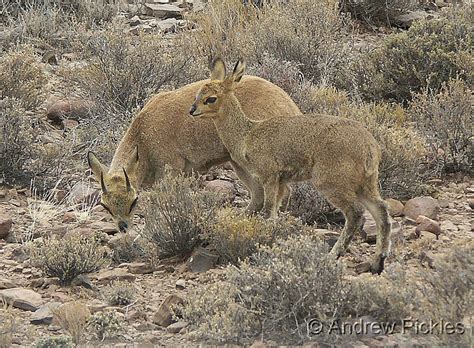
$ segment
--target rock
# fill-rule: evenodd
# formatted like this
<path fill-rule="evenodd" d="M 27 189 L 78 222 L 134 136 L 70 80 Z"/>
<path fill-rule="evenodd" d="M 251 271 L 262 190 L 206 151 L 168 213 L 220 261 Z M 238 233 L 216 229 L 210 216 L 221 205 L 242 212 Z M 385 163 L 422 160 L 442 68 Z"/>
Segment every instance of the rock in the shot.
<path fill-rule="evenodd" d="M 93 205 L 99 201 L 100 195 L 99 191 L 93 188 L 85 182 L 79 182 L 74 185 L 72 189 L 69 193 L 67 199 L 70 204 L 74 204 L 87 203 Z"/>
<path fill-rule="evenodd" d="M 133 17 L 129 19 L 129 24 L 132 26 L 136 26 L 142 23 L 142 21 L 138 15 L 137 15 L 133 16 Z"/>
<path fill-rule="evenodd" d="M 331 249 L 337 241 L 340 235 L 338 232 L 322 229 L 317 229 L 314 231 L 317 235 L 318 233 L 321 234 L 323 236 L 324 242 L 328 244 Z"/>
<path fill-rule="evenodd" d="M 375 243 L 376 241 L 376 225 L 375 221 L 372 216 L 368 211 L 365 211 L 363 216 L 364 218 L 364 224 L 361 230 L 361 235 L 364 240 L 368 243 Z"/>
<path fill-rule="evenodd" d="M 74 286 L 82 286 L 88 289 L 96 289 L 96 288 L 92 283 L 88 276 L 84 274 L 81 274 L 77 276 L 71 281 L 71 285 Z"/>
<path fill-rule="evenodd" d="M 176 283 L 176 288 L 181 290 L 185 289 L 186 285 L 186 281 L 183 279 L 179 279 Z"/>
<path fill-rule="evenodd" d="M 53 319 L 53 311 L 58 308 L 61 304 L 60 302 L 51 302 L 41 306 L 40 308 L 33 313 L 32 314 L 30 318 L 30 322 L 33 324 L 51 324 Z"/>
<path fill-rule="evenodd" d="M 235 192 L 235 189 L 233 183 L 229 181 L 218 179 L 217 180 L 207 181 L 205 184 L 205 188 L 209 190 L 210 191 L 214 192 L 228 196 L 233 196 Z"/>
<path fill-rule="evenodd" d="M 389 213 L 392 217 L 396 217 L 404 215 L 403 214 L 404 205 L 399 201 L 398 200 L 389 198 L 384 201 L 388 204 L 387 205 Z"/>
<path fill-rule="evenodd" d="M 415 232 L 419 234 L 424 231 L 430 232 L 436 235 L 436 239 L 441 233 L 441 229 L 438 223 L 435 221 L 425 216 L 421 215 L 419 215 L 416 221 L 418 225 L 416 228 Z"/>
<path fill-rule="evenodd" d="M 2 298 L 8 303 L 12 304 L 12 306 L 23 310 L 31 311 L 35 311 L 43 304 L 43 300 L 40 294 L 30 289 L 24 288 L 11 288 L 9 289 L 0 290 L 0 298 Z"/>
<path fill-rule="evenodd" d="M 7 238 L 9 235 L 13 224 L 13 220 L 4 213 L 0 212 L 0 239 L 7 239 Z"/>
<path fill-rule="evenodd" d="M 163 327 L 168 327 L 173 321 L 171 308 L 178 305 L 183 303 L 183 299 L 176 295 L 169 295 L 162 303 L 158 309 L 155 313 L 153 319 L 153 323 Z"/>
<path fill-rule="evenodd" d="M 474 199 L 470 199 L 468 204 L 471 209 L 474 209 Z"/>
<path fill-rule="evenodd" d="M 97 312 L 103 311 L 108 305 L 105 303 L 97 299 L 95 299 L 87 304 L 88 308 L 91 312 L 93 314 Z"/>
<path fill-rule="evenodd" d="M 405 205 L 403 212 L 404 215 L 412 219 L 416 220 L 419 215 L 423 215 L 431 219 L 437 219 L 437 216 L 440 210 L 439 204 L 437 200 L 429 196 L 424 196 L 422 197 L 416 197 L 408 201 Z"/>
<path fill-rule="evenodd" d="M 121 266 L 126 266 L 129 272 L 133 274 L 148 274 L 153 273 L 154 270 L 152 266 L 146 263 L 142 262 L 134 262 L 132 263 L 128 263 L 120 265 Z"/>
<path fill-rule="evenodd" d="M 100 272 L 97 276 L 97 281 L 102 284 L 106 283 L 110 283 L 112 281 L 116 280 L 120 280 L 132 282 L 136 280 L 136 276 L 130 273 L 125 269 L 121 268 L 114 268 L 116 269 L 108 270 L 104 270 Z"/>
<path fill-rule="evenodd" d="M 62 222 L 65 223 L 72 223 L 77 221 L 77 217 L 75 212 L 65 212 L 63 215 Z"/>
<path fill-rule="evenodd" d="M 53 65 L 58 65 L 58 60 L 56 54 L 57 53 L 53 50 L 48 50 L 43 54 L 42 58 L 42 62 L 45 63 L 47 63 Z"/>
<path fill-rule="evenodd" d="M 418 10 L 420 11 L 409 11 L 408 13 L 397 16 L 393 19 L 393 24 L 401 28 L 407 29 L 416 21 L 426 19 L 432 19 L 435 17 L 434 14 L 426 12 L 427 11 Z"/>
<path fill-rule="evenodd" d="M 176 32 L 178 28 L 183 26 L 185 25 L 185 21 L 176 19 L 177 18 L 170 18 L 160 21 L 159 20 L 156 24 L 163 32 L 168 33 L 172 33 Z"/>
<path fill-rule="evenodd" d="M 437 236 L 431 232 L 423 231 L 419 234 L 420 239 L 423 239 L 433 241 L 437 239 Z"/>
<path fill-rule="evenodd" d="M 428 251 L 422 251 L 420 254 L 420 258 L 421 262 L 427 262 L 430 267 L 433 268 L 435 263 L 436 257 L 432 252 Z"/>
<path fill-rule="evenodd" d="M 145 5 L 144 3 L 146 15 L 162 18 L 182 18 L 182 15 L 183 9 L 177 6 L 169 4 L 156 4 L 146 3 Z"/>
<path fill-rule="evenodd" d="M 201 273 L 205 272 L 213 268 L 216 264 L 218 259 L 218 255 L 215 255 L 205 248 L 199 247 L 194 251 L 192 255 L 188 260 L 186 265 L 188 269 L 192 272 Z"/>
<path fill-rule="evenodd" d="M 105 233 L 109 235 L 113 235 L 119 232 L 116 224 L 111 222 L 97 221 L 99 222 L 95 222 L 89 226 L 94 230 L 97 230 Z"/>
<path fill-rule="evenodd" d="M 62 121 L 65 119 L 71 119 L 77 121 L 88 117 L 90 109 L 93 107 L 93 103 L 89 101 L 78 99 L 73 99 L 69 100 L 57 100 L 51 103 L 47 106 L 46 115 L 49 120 L 58 125 L 62 125 Z"/>
<path fill-rule="evenodd" d="M 182 330 L 188 326 L 188 323 L 183 321 L 178 321 L 180 322 L 173 323 L 168 326 L 167 327 L 167 332 L 170 333 L 174 334 L 178 333 Z"/>
<path fill-rule="evenodd" d="M 65 130 L 72 130 L 79 126 L 79 122 L 76 120 L 68 119 L 66 119 L 62 121 L 62 125 Z"/>
<path fill-rule="evenodd" d="M 4 278 L 0 278 L 0 289 L 9 289 L 17 287 L 17 285 L 13 282 L 8 279 Z"/>

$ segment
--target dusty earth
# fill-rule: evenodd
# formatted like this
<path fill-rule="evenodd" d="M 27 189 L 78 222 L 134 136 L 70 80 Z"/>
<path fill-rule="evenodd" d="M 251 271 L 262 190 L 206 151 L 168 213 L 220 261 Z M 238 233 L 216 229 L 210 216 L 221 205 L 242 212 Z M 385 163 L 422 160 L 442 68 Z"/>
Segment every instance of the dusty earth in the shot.
<path fill-rule="evenodd" d="M 114 264 L 86 277 L 85 283 L 62 288 L 54 278 L 45 278 L 39 270 L 31 265 L 24 249 L 28 239 L 54 234 L 62 235 L 77 232 L 86 234 L 98 231 L 104 234 L 110 245 L 125 236 L 116 231 L 107 213 L 99 205 L 84 211 L 61 206 L 53 215 L 47 208 L 51 204 L 42 200 L 42 209 L 34 209 L 34 201 L 29 190 L 1 187 L 0 192 L 0 235 L 7 239 L 0 239 L 0 290 L 0 297 L 5 290 L 18 294 L 18 300 L 0 310 L 1 317 L 13 317 L 12 343 L 16 346 L 30 346 L 42 337 L 66 334 L 50 314 L 33 324 L 38 315 L 35 311 L 47 304 L 79 301 L 87 305 L 92 313 L 100 311 L 116 311 L 121 321 L 121 328 L 115 337 L 106 339 L 102 344 L 122 346 L 134 343 L 140 346 L 198 344 L 189 340 L 185 323 L 172 324 L 168 329 L 157 317 L 160 305 L 169 295 L 176 295 L 183 299 L 191 289 L 214 281 L 222 275 L 223 266 L 219 265 L 205 272 L 192 272 L 186 260 L 162 262 L 153 267 L 143 262 Z M 417 198 L 403 205 L 398 202 L 390 201 L 393 218 L 393 254 L 387 262 L 388 268 L 393 260 L 402 260 L 407 268 L 420 266 L 431 267 L 434 260 L 458 245 L 470 243 L 474 229 L 473 211 L 474 191 L 474 181 L 466 177 L 460 182 L 438 183 L 438 198 Z M 356 237 L 348 253 L 343 258 L 348 274 L 356 274 L 354 266 L 365 261 L 374 251 L 372 221 L 368 218 L 364 227 L 365 232 Z M 136 300 L 127 306 L 108 306 L 101 295 L 100 289 L 114 280 L 130 281 L 136 288 Z M 220 170 L 218 175 L 208 175 L 206 186 L 210 189 L 232 194 L 235 204 L 240 205 L 247 199 L 239 183 L 233 182 L 234 174 L 229 170 Z M 353 347 L 388 345 L 413 342 L 413 338 L 396 334 L 387 336 L 359 336 L 354 340 Z M 76 190 L 74 198 L 80 201 L 90 200 L 99 192 L 83 183 L 81 185 L 91 190 Z M 315 228 L 315 233 L 325 233 L 330 244 L 337 236 L 337 227 L 332 231 Z M 100 341 L 86 329 L 84 337 L 88 344 L 98 345 Z M 432 219 L 420 218 L 412 215 L 422 213 L 427 215 Z M 415 342 L 423 343 L 428 338 L 419 336 Z M 25 295 L 21 289 L 29 289 L 35 293 Z M 37 211 L 49 212 L 42 219 Z M 137 216 L 138 226 L 134 229 L 140 229 L 141 219 Z M 30 303 L 30 307 L 23 304 Z"/>

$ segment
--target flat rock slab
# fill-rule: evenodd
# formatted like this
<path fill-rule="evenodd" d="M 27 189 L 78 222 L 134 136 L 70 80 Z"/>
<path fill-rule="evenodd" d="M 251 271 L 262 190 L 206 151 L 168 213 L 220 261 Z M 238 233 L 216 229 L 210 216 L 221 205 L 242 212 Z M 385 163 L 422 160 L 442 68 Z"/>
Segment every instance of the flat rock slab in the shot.
<path fill-rule="evenodd" d="M 121 268 L 114 268 L 116 269 L 102 271 L 98 274 L 97 275 L 97 281 L 102 284 L 106 283 L 110 283 L 111 281 L 120 280 L 132 282 L 136 280 L 136 276 L 128 272 L 128 270 Z"/>
<path fill-rule="evenodd" d="M 40 308 L 33 313 L 32 314 L 30 318 L 30 322 L 33 324 L 51 324 L 53 320 L 53 311 L 58 308 L 61 304 L 61 302 L 51 302 L 41 306 Z"/>
<path fill-rule="evenodd" d="M 146 3 L 148 4 L 144 4 L 146 13 L 148 15 L 161 18 L 181 18 L 182 16 L 183 9 L 177 6 L 169 4 L 158 4 Z"/>
<path fill-rule="evenodd" d="M 40 294 L 30 289 L 24 288 L 11 288 L 9 289 L 0 290 L 0 297 L 4 299 L 8 303 L 15 307 L 23 310 L 32 311 L 36 311 L 44 302 Z"/>
<path fill-rule="evenodd" d="M 9 289 L 19 287 L 15 283 L 8 279 L 4 278 L 0 278 L 0 289 Z"/>
<path fill-rule="evenodd" d="M 439 212 L 440 208 L 439 202 L 435 199 L 429 196 L 424 196 L 420 197 L 416 197 L 407 201 L 403 210 L 404 215 L 416 221 L 419 215 L 423 215 L 431 219 L 436 220 Z"/>

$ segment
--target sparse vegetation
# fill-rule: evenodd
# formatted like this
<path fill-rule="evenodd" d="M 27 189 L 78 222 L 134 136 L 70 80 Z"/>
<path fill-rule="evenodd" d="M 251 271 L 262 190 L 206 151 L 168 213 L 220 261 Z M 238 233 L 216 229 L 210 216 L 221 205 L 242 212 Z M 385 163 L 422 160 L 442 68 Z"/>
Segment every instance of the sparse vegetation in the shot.
<path fill-rule="evenodd" d="M 146 226 L 142 236 L 152 244 L 152 252 L 162 258 L 177 256 L 183 256 L 191 252 L 201 241 L 202 234 L 208 229 L 211 222 L 219 205 L 219 200 L 213 193 L 199 188 L 199 181 L 193 177 L 188 177 L 168 171 L 164 178 L 157 184 L 147 198 L 146 211 Z"/>
<path fill-rule="evenodd" d="M 91 317 L 89 321 L 89 325 L 94 331 L 100 341 L 103 341 L 105 338 L 112 337 L 121 329 L 120 322 L 117 315 L 115 311 L 108 311 L 106 312 L 100 312 L 96 313 Z"/>
<path fill-rule="evenodd" d="M 133 302 L 135 296 L 136 288 L 128 282 L 120 281 L 115 281 L 105 287 L 101 291 L 102 295 L 107 302 L 108 303 L 113 306 L 120 305 L 127 305 Z"/>
<path fill-rule="evenodd" d="M 66 348 L 73 347 L 73 343 L 71 337 L 69 336 L 63 335 L 59 335 L 61 336 L 54 336 L 42 338 L 37 342 L 36 347 L 37 348 Z"/>
<path fill-rule="evenodd" d="M 51 237 L 51 238 L 40 240 L 35 240 L 31 246 L 30 251 L 32 262 L 48 276 L 57 277 L 63 285 L 67 285 L 78 275 L 95 271 L 99 269 L 107 263 L 107 252 L 100 244 L 97 238 L 93 236 L 84 236 L 73 234 L 60 239 Z"/>
<path fill-rule="evenodd" d="M 57 321 L 62 328 L 64 330 L 70 335 L 75 345 L 77 345 L 84 341 L 84 337 L 85 331 L 87 327 L 89 319 L 92 315 L 86 305 L 80 302 L 75 301 L 63 304 L 53 311 L 54 316 L 57 318 Z"/>
<path fill-rule="evenodd" d="M 11 346 L 12 342 L 12 338 L 15 331 L 15 317 L 12 312 L 12 308 L 11 304 L 7 303 L 2 297 L 0 301 L 1 308 L 0 309 L 1 316 L 0 317 L 0 348 L 7 348 Z"/>

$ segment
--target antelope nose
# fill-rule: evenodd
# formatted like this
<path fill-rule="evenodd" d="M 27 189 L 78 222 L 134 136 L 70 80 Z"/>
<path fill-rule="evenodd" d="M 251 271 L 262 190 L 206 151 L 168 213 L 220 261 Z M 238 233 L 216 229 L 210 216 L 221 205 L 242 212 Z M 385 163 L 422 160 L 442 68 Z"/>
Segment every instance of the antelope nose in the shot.
<path fill-rule="evenodd" d="M 197 108 L 196 105 L 193 104 L 190 109 L 189 111 L 190 115 L 194 116 L 193 115 Z"/>
<path fill-rule="evenodd" d="M 128 227 L 127 223 L 123 221 L 120 221 L 118 224 L 119 229 L 121 232 L 125 232 Z"/>

